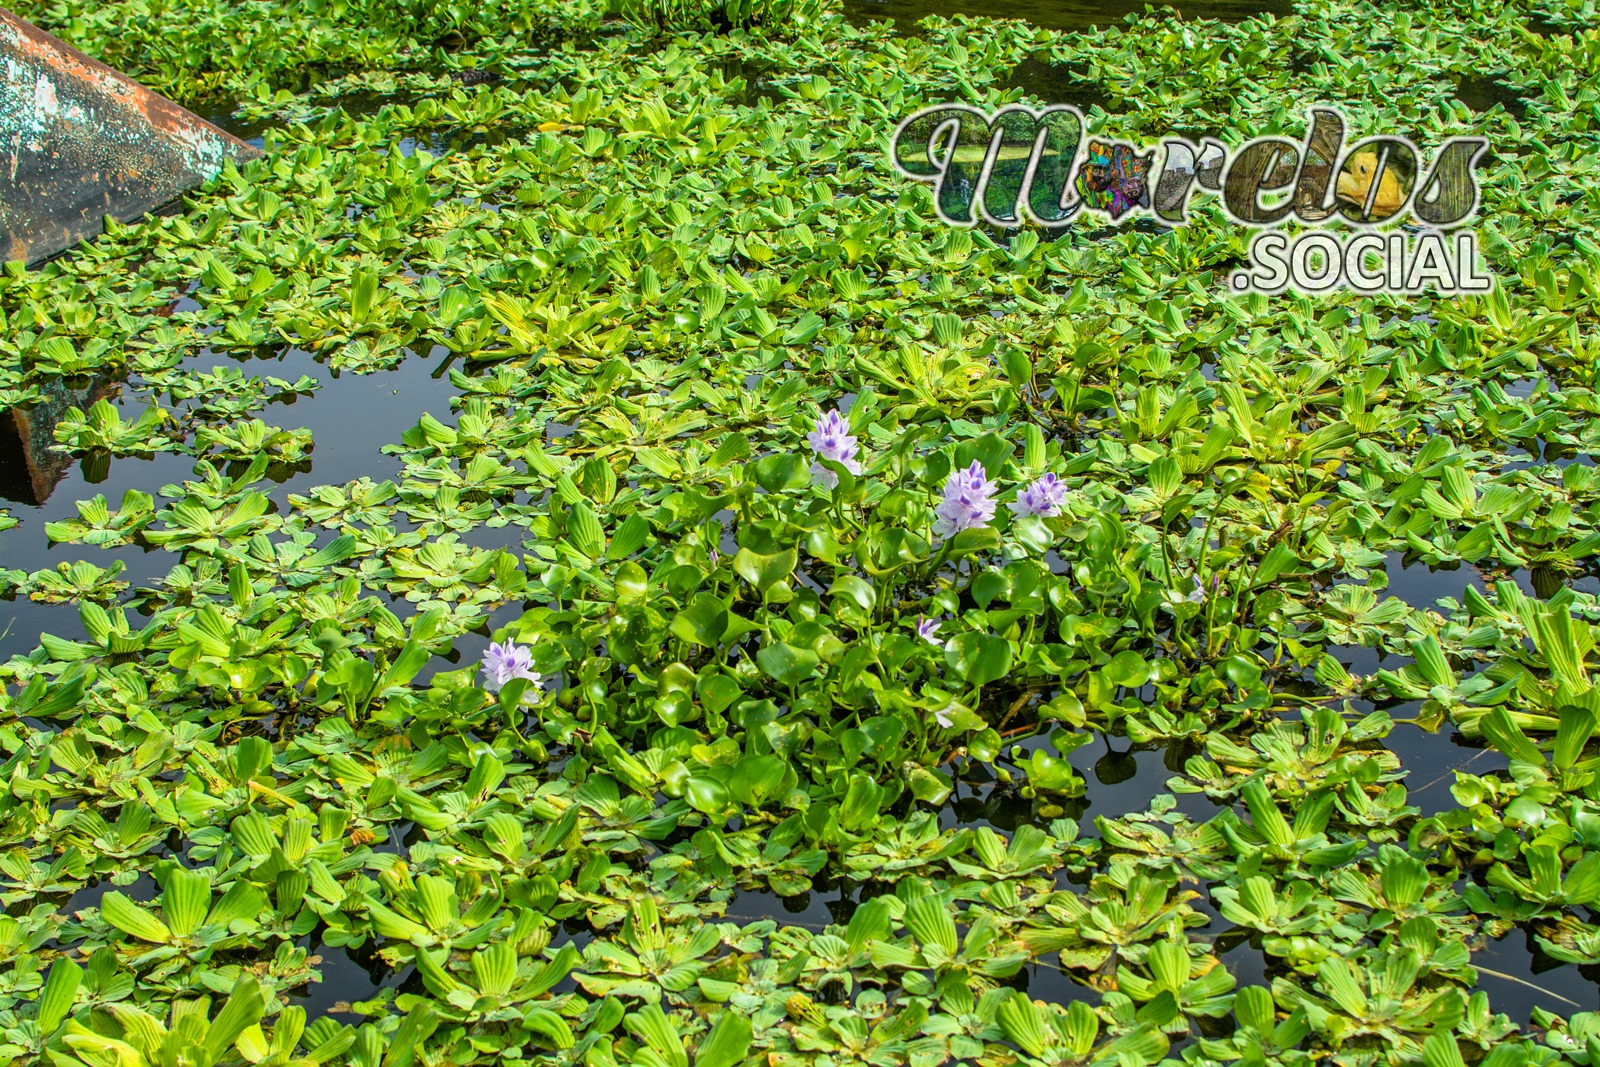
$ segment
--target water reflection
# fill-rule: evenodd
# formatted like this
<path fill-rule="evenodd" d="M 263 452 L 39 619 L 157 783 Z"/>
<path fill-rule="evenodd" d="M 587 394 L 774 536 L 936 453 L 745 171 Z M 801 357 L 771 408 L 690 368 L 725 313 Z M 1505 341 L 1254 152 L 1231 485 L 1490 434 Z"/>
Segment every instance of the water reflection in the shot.
<path fill-rule="evenodd" d="M 1520 1026 L 1527 1027 L 1533 1007 L 1540 1007 L 1564 1017 L 1579 1011 L 1600 1010 L 1600 989 L 1586 972 L 1594 970 L 1556 961 L 1538 948 L 1530 931 L 1516 929 L 1501 938 L 1476 947 L 1472 954 L 1472 964 L 1478 971 L 1478 988 L 1488 993 L 1492 1011 L 1505 1014 Z"/>
<path fill-rule="evenodd" d="M 0 499 L 31 506 L 40 506 L 47 500 L 75 462 L 73 455 L 52 450 L 55 427 L 71 408 L 86 410 L 97 401 L 110 395 L 117 386 L 111 375 L 97 375 L 84 380 L 77 388 L 69 385 L 69 379 L 54 376 L 42 378 L 36 386 L 43 397 L 34 403 L 0 411 Z M 94 482 L 93 472 L 89 472 L 85 479 Z"/>

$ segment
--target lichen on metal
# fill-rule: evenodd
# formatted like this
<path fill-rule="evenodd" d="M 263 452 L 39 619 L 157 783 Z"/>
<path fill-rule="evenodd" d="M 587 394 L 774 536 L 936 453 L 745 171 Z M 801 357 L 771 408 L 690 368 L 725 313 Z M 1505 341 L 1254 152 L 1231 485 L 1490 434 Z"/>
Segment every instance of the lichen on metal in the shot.
<path fill-rule="evenodd" d="M 35 263 L 102 233 L 105 215 L 130 223 L 218 173 L 228 157 L 240 163 L 260 153 L 253 147 L 12 14 L 0 8 L 0 260 Z"/>

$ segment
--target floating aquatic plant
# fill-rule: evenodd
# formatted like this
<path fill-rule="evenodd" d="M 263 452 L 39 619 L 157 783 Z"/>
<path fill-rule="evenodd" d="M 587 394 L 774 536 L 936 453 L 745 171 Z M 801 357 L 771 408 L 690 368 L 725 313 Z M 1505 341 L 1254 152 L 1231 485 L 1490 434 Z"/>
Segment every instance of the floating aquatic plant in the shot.
<path fill-rule="evenodd" d="M 0 753 L 7 773 L 0 848 L 0 1060 L 67 1063 L 876 1063 L 1582 1065 L 1599 1030 L 1573 968 L 1523 973 L 1533 1024 L 1505 1015 L 1490 939 L 1513 936 L 1579 967 L 1597 960 L 1593 560 L 1598 556 L 1595 209 L 1584 12 L 1519 4 L 1306 5 L 1232 23 L 1146 11 L 1092 33 L 1050 32 L 1017 20 L 862 26 L 806 6 L 490 3 L 459 11 L 378 0 L 311 8 L 275 1 L 28 3 L 24 14 L 187 102 L 220 90 L 266 133 L 268 158 L 52 264 L 0 273 L 1 465 L 58 495 L 11 511 L 0 552 Z M 1205 192 L 1179 229 L 951 230 L 883 161 L 892 122 L 931 100 L 1058 102 L 1093 89 L 1095 126 L 1120 139 L 1286 134 L 1312 101 L 1339 102 L 1355 134 L 1485 135 L 1483 233 L 1499 288 L 1482 298 L 1236 297 L 1224 289 L 1240 237 Z M 1415 771 L 1414 752 L 1463 740 L 1445 775 Z M 315 989 L 349 1000 L 306 1015 L 299 996 Z M 517 698 L 560 674 L 531 717 Z"/>
<path fill-rule="evenodd" d="M 533 687 L 537 687 L 541 681 L 540 675 L 532 670 L 532 655 L 528 648 L 517 646 L 512 640 L 501 643 L 491 643 L 484 655 L 480 670 L 484 678 L 484 688 L 491 692 L 497 692 L 513 679 L 524 679 Z"/>
<path fill-rule="evenodd" d="M 1066 496 L 1067 488 L 1053 473 L 1048 473 L 1021 489 L 1016 499 L 1007 505 L 1016 515 L 1032 515 L 1042 517 L 1051 517 L 1058 514 Z"/>
<path fill-rule="evenodd" d="M 935 510 L 934 535 L 940 538 L 947 538 L 961 532 L 978 528 L 993 519 L 995 512 L 994 494 L 998 488 L 988 480 L 982 464 L 974 459 L 969 468 L 952 473 L 944 485 L 943 496 Z"/>

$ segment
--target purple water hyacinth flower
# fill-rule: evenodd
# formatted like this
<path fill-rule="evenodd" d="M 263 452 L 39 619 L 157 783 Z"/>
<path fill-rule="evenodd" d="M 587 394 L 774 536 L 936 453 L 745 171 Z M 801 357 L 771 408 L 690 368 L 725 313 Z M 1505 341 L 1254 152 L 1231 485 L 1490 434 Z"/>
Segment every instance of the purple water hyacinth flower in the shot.
<path fill-rule="evenodd" d="M 820 460 L 829 460 L 840 463 L 852 474 L 861 474 L 862 468 L 856 457 L 858 451 L 857 438 L 849 434 L 847 421 L 834 408 L 818 420 L 807 437 L 807 441 L 820 458 L 810 466 L 814 482 L 830 489 L 837 486 L 838 478 L 836 473 L 822 466 Z"/>
<path fill-rule="evenodd" d="M 503 644 L 492 643 L 484 655 L 480 669 L 484 676 L 484 688 L 491 692 L 497 692 L 514 678 L 524 678 L 530 682 L 530 688 L 536 688 L 542 680 L 540 675 L 532 670 L 531 649 L 517 646 L 514 642 L 508 641 Z"/>
<path fill-rule="evenodd" d="M 988 480 L 983 465 L 975 459 L 967 470 L 952 473 L 945 484 L 943 498 L 935 510 L 934 535 L 940 539 L 987 524 L 995 515 L 996 505 L 993 497 L 997 487 Z"/>
<path fill-rule="evenodd" d="M 829 411 L 817 421 L 807 439 L 813 449 L 822 458 L 844 463 L 854 456 L 857 450 L 857 439 L 848 432 L 848 424 L 836 409 Z"/>
<path fill-rule="evenodd" d="M 938 620 L 928 619 L 919 616 L 916 631 L 918 637 L 934 645 L 941 644 L 936 636 L 941 624 Z"/>
<path fill-rule="evenodd" d="M 1043 517 L 1059 515 L 1068 488 L 1052 473 L 1047 473 L 1026 487 L 1008 507 L 1017 515 L 1033 515 Z"/>

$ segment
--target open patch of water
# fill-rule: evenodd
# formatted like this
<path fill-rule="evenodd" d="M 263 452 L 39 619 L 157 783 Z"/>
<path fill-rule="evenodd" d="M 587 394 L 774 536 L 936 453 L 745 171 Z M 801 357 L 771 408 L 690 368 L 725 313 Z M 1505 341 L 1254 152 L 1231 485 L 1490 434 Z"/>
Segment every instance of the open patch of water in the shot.
<path fill-rule="evenodd" d="M 1406 782 L 1409 803 L 1420 808 L 1424 818 L 1452 810 L 1459 806 L 1450 791 L 1458 771 L 1477 775 L 1506 771 L 1509 765 L 1507 758 L 1499 751 L 1468 739 L 1448 726 L 1430 732 L 1413 723 L 1398 722 L 1385 740 L 1385 746 L 1397 755 L 1407 773 Z"/>
<path fill-rule="evenodd" d="M 1384 595 L 1398 597 L 1414 609 L 1425 611 L 1434 610 L 1439 598 L 1450 597 L 1459 602 L 1467 587 L 1472 586 L 1487 594 L 1491 585 L 1476 568 L 1469 564 L 1454 562 L 1430 565 L 1406 553 L 1392 552 L 1387 554 L 1386 569 L 1390 584 Z"/>
<path fill-rule="evenodd" d="M 1519 91 L 1507 85 L 1501 80 L 1505 72 L 1490 72 L 1462 76 L 1457 83 L 1456 98 L 1473 111 L 1479 113 L 1491 111 L 1497 105 L 1502 107 L 1514 118 L 1521 120 L 1527 113 L 1528 105 L 1521 97 Z M 1514 393 L 1508 388 L 1507 392 L 1513 395 L 1527 395 Z"/>
<path fill-rule="evenodd" d="M 202 351 L 187 368 L 201 374 L 244 362 L 250 371 L 296 380 L 303 374 L 319 380 L 321 387 L 308 396 L 291 394 L 268 405 L 263 420 L 289 429 L 304 428 L 312 431 L 313 449 L 308 459 L 276 483 L 262 486 L 281 513 L 289 511 L 288 496 L 324 485 L 341 485 L 363 477 L 399 479 L 403 463 L 379 450 L 427 412 L 448 421 L 455 389 L 449 380 L 441 348 L 425 357 L 411 352 L 392 369 L 363 374 L 333 370 L 301 348 L 289 348 L 273 358 L 222 357 Z M 105 568 L 118 559 L 127 567 L 121 577 L 135 588 L 156 582 L 180 561 L 177 553 L 131 545 L 109 550 L 87 545 L 51 544 L 45 524 L 77 517 L 76 503 L 100 494 L 115 508 L 128 488 L 151 493 L 193 478 L 194 457 L 165 451 L 146 457 L 62 457 L 48 450 L 53 425 L 40 425 L 44 418 L 61 419 L 68 405 L 36 406 L 28 415 L 28 435 L 0 436 L 0 468 L 12 472 L 8 507 L 20 524 L 0 533 L 0 565 L 30 572 L 81 559 Z M 84 636 L 75 604 L 43 604 L 21 598 L 0 601 L 0 660 L 35 649 L 41 631 L 76 640 Z M 124 420 L 135 419 L 147 404 L 148 387 L 137 376 L 110 398 Z M 517 535 L 507 532 L 501 539 L 509 542 Z M 501 531 L 486 531 L 491 540 Z"/>
<path fill-rule="evenodd" d="M 1506 1014 L 1513 1022 L 1526 1028 L 1532 1008 L 1540 1007 L 1564 1017 L 1580 1011 L 1600 1011 L 1600 986 L 1577 965 L 1561 963 L 1542 952 L 1535 943 L 1532 934 L 1519 929 L 1474 949 L 1471 964 L 1478 969 L 1478 988 L 1488 993 L 1493 1012 Z"/>
<path fill-rule="evenodd" d="M 1067 104 L 1077 107 L 1080 112 L 1086 113 L 1094 106 L 1105 108 L 1109 101 L 1109 96 L 1101 87 L 1078 76 L 1070 66 L 1055 62 L 1046 52 L 1029 57 L 1020 62 L 1000 85 L 1001 89 L 1019 89 L 1026 95 L 1049 105 Z"/>

